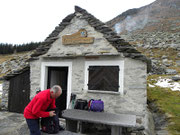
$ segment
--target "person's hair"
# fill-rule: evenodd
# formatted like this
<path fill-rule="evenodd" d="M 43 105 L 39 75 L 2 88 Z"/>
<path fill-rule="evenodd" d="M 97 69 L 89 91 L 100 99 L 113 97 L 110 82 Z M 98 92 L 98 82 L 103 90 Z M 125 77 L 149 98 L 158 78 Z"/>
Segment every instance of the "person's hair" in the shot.
<path fill-rule="evenodd" d="M 54 92 L 52 93 L 56 93 L 60 90 L 62 94 L 62 89 L 59 85 L 55 85 L 49 90 L 52 91 Z"/>

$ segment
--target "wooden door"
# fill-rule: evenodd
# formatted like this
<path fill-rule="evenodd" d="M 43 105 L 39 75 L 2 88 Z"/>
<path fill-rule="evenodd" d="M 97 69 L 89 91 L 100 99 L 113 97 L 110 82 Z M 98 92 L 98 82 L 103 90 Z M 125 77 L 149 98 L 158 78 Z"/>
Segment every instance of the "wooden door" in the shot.
<path fill-rule="evenodd" d="M 29 102 L 30 100 L 29 101 L 30 93 L 30 71 L 28 71 L 30 70 L 26 71 L 10 79 L 9 97 L 8 100 L 8 107 L 9 111 L 14 112 L 23 113 L 24 109 Z"/>
<path fill-rule="evenodd" d="M 56 106 L 59 110 L 61 113 L 61 111 L 66 109 L 67 99 L 67 83 L 68 77 L 67 79 L 68 73 L 68 67 L 49 67 L 48 70 L 48 84 L 47 82 L 48 86 L 46 87 L 50 88 L 54 85 L 60 85 L 62 89 L 62 95 L 58 98 L 56 100 Z M 58 116 L 61 117 L 61 114 Z"/>

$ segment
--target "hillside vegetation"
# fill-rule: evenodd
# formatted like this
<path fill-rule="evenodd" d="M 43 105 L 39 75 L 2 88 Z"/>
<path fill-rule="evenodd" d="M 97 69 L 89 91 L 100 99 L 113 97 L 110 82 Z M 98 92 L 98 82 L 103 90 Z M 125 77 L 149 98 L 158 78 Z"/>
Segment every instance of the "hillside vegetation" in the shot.
<path fill-rule="evenodd" d="M 31 43 L 23 44 L 16 45 L 15 43 L 15 45 L 6 43 L 0 43 L 0 54 L 12 54 L 17 52 L 21 52 L 30 51 L 35 49 L 42 43 L 40 42 L 35 42 L 37 43 L 32 42 Z"/>
<path fill-rule="evenodd" d="M 166 118 L 166 119 L 168 122 L 167 127 L 166 127 L 169 132 L 170 135 L 180 135 L 180 91 L 173 91 L 169 88 L 164 88 L 156 86 L 154 87 L 149 87 L 149 85 L 147 90 L 148 94 L 148 100 L 149 102 L 153 102 L 157 105 L 158 109 L 157 111 L 160 113 L 165 114 Z M 148 84 L 154 85 L 157 82 L 159 75 L 153 75 L 148 77 Z M 166 78 L 169 76 L 162 76 Z M 152 109 L 151 107 L 150 109 Z"/>

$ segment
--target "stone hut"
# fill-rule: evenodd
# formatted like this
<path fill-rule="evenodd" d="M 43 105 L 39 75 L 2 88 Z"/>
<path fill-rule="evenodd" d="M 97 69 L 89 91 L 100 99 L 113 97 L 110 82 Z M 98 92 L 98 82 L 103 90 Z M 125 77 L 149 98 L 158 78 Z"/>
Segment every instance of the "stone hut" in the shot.
<path fill-rule="evenodd" d="M 114 32 L 102 22 L 89 13 L 85 10 L 75 5 L 75 12 L 67 16 L 44 41 L 41 46 L 37 48 L 29 60 L 29 67 L 26 67 L 23 71 L 10 74 L 6 79 L 4 86 L 4 97 L 7 97 L 3 100 L 4 108 L 12 105 L 7 101 L 12 101 L 11 99 L 13 95 L 8 97 L 8 91 L 14 91 L 13 86 L 9 87 L 12 79 L 15 77 L 25 74 L 30 77 L 26 77 L 23 79 L 29 79 L 30 84 L 29 87 L 30 90 L 25 90 L 25 88 L 21 88 L 20 93 L 29 93 L 19 102 L 24 102 L 24 98 L 31 98 L 35 96 L 37 90 L 43 90 L 49 88 L 55 84 L 61 85 L 63 90 L 63 94 L 60 99 L 57 100 L 57 105 L 61 110 L 69 108 L 70 104 L 70 98 L 72 93 L 77 95 L 76 99 L 100 99 L 104 101 L 104 108 L 105 112 L 117 113 L 125 113 L 137 115 L 137 127 L 144 127 L 146 121 L 147 93 L 146 89 L 147 85 L 146 76 L 147 78 L 147 67 L 148 59 L 127 42 L 122 39 Z M 19 84 L 25 85 L 29 81 L 26 81 Z"/>

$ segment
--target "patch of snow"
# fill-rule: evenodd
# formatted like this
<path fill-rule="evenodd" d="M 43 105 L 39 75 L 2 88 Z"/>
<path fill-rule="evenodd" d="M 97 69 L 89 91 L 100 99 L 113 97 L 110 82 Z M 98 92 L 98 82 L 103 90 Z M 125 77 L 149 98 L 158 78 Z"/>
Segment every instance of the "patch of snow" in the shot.
<path fill-rule="evenodd" d="M 151 87 L 156 87 L 154 85 L 148 84 L 150 88 Z"/>
<path fill-rule="evenodd" d="M 163 78 L 159 78 L 159 79 L 155 85 L 158 86 L 166 88 L 169 88 L 173 91 L 180 91 L 180 83 L 172 81 L 171 79 Z"/>

